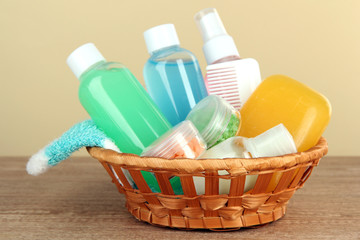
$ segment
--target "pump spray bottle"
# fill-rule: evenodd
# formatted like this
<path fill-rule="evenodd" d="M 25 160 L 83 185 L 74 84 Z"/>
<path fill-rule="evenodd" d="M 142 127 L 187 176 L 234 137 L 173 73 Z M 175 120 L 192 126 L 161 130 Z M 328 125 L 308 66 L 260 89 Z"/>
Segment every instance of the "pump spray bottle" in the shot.
<path fill-rule="evenodd" d="M 206 77 L 205 82 L 209 95 L 219 95 L 231 104 L 237 109 L 240 109 L 261 81 L 260 71 L 258 62 L 254 59 L 250 58 L 242 59 L 239 54 L 234 41 L 232 37 L 228 35 L 215 8 L 206 8 L 197 13 L 194 18 L 204 40 L 203 51 L 208 65 L 206 69 Z"/>

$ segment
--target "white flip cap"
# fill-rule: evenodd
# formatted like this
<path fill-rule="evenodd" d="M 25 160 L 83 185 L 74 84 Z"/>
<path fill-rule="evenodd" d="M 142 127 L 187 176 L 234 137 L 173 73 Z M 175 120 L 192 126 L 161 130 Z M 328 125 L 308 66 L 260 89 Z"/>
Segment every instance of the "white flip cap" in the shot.
<path fill-rule="evenodd" d="M 179 45 L 180 44 L 175 28 L 173 24 L 164 24 L 162 25 L 156 26 L 145 31 L 144 33 L 144 37 L 147 48 L 149 53 L 152 54 L 153 52 L 163 48 L 175 45 Z"/>
<path fill-rule="evenodd" d="M 232 37 L 228 35 L 220 18 L 215 8 L 206 8 L 197 13 L 194 18 L 198 28 L 202 36 L 204 43 L 203 50 L 207 63 L 211 64 L 216 61 L 225 57 L 232 56 L 239 56 L 239 54 L 234 41 Z"/>
<path fill-rule="evenodd" d="M 249 138 L 244 141 L 244 145 L 247 151 L 250 152 L 253 158 L 264 157 L 268 157 L 279 156 L 287 154 L 296 153 L 297 151 L 295 143 L 292 136 L 287 129 L 282 123 L 276 126 L 253 138 Z"/>
<path fill-rule="evenodd" d="M 93 43 L 88 43 L 79 47 L 72 52 L 67 59 L 67 63 L 70 68 L 77 78 L 80 78 L 81 75 L 92 66 L 97 63 L 101 61 L 105 61 L 105 59 Z"/>

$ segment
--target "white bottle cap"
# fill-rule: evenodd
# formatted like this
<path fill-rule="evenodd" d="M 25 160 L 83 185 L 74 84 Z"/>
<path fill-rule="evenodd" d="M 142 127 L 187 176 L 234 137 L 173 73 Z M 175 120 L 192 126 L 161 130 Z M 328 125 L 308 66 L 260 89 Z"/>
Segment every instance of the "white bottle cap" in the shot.
<path fill-rule="evenodd" d="M 77 78 L 78 78 L 87 70 L 92 66 L 97 63 L 101 61 L 105 61 L 105 59 L 93 43 L 88 43 L 79 47 L 72 52 L 67 59 L 67 63 L 70 68 Z"/>
<path fill-rule="evenodd" d="M 232 37 L 228 35 L 220 18 L 215 8 L 206 8 L 197 13 L 194 18 L 197 25 L 201 33 L 204 43 L 203 50 L 207 63 L 210 64 L 222 58 L 230 56 L 239 56 L 239 54 L 233 39 Z"/>
<path fill-rule="evenodd" d="M 144 33 L 144 37 L 147 48 L 149 53 L 152 54 L 153 52 L 163 48 L 175 45 L 179 45 L 180 44 L 175 28 L 173 24 L 164 24 L 162 25 L 156 26 L 145 31 Z"/>
<path fill-rule="evenodd" d="M 287 129 L 282 123 L 276 126 L 253 138 L 249 138 L 244 140 L 244 145 L 247 151 L 250 152 L 253 158 L 264 157 L 268 157 L 279 156 L 287 154 L 296 153 L 297 151 L 295 143 L 292 136 Z"/>

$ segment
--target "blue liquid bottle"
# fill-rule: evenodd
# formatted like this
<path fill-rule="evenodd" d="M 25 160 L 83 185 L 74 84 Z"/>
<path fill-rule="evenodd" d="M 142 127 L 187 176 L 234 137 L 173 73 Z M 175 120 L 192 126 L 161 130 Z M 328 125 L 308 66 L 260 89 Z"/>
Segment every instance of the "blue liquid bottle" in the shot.
<path fill-rule="evenodd" d="M 144 78 L 147 89 L 150 95 L 169 121 L 173 126 L 184 120 L 192 108 L 201 100 L 208 95 L 204 81 L 202 76 L 200 67 L 196 58 L 191 52 L 179 46 L 179 40 L 175 28 L 173 24 L 164 24 L 152 28 L 144 32 L 144 36 L 148 51 L 151 56 L 144 67 Z"/>

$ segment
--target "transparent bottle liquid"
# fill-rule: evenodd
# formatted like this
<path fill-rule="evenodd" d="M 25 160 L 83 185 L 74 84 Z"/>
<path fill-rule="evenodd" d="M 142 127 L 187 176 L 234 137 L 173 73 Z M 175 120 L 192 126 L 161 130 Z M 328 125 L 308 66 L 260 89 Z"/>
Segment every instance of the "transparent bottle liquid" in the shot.
<path fill-rule="evenodd" d="M 207 92 L 199 64 L 195 56 L 189 51 L 180 47 L 178 38 L 173 24 L 166 24 L 157 26 L 145 31 L 144 36 L 148 50 L 151 56 L 145 65 L 143 73 L 147 89 L 150 95 L 173 126 L 184 120 L 192 108 L 201 100 L 207 96 Z"/>
<path fill-rule="evenodd" d="M 97 49 L 94 44 L 90 43 L 81 46 L 71 53 L 67 60 L 69 66 L 80 81 L 79 94 L 79 98 L 81 103 L 99 128 L 101 129 L 112 139 L 122 152 L 136 154 L 140 155 L 143 150 L 159 137 L 171 128 L 170 124 L 141 85 L 129 70 L 123 64 L 112 62 L 106 62 L 105 59 Z M 145 172 L 144 176 L 147 181 L 156 181 L 150 173 Z"/>

